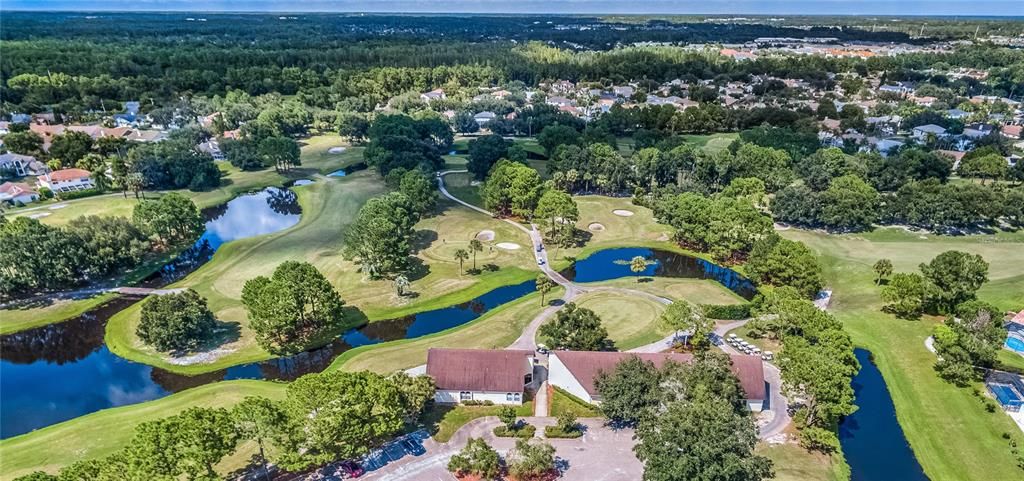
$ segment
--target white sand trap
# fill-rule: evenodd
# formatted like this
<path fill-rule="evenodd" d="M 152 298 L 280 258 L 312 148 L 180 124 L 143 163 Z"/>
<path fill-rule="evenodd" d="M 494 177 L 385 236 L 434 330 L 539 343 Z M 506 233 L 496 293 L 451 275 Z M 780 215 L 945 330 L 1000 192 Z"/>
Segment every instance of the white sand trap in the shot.
<path fill-rule="evenodd" d="M 605 230 L 605 226 L 603 224 L 597 223 L 592 223 L 588 225 L 588 229 L 592 231 L 603 231 Z"/>
<path fill-rule="evenodd" d="M 615 209 L 617 210 L 613 210 L 613 214 L 623 217 L 630 217 L 634 215 L 634 212 L 627 210 L 619 209 Z"/>
<path fill-rule="evenodd" d="M 49 216 L 52 214 L 48 212 L 44 212 L 42 213 L 38 213 L 29 215 L 26 217 L 33 219 L 37 219 Z"/>
<path fill-rule="evenodd" d="M 499 248 L 507 250 L 517 250 L 521 248 L 520 244 L 506 242 L 502 242 L 495 245 Z"/>
<path fill-rule="evenodd" d="M 476 239 L 482 241 L 493 241 L 495 236 L 494 231 L 490 230 L 483 230 L 476 234 Z"/>
<path fill-rule="evenodd" d="M 49 210 L 58 210 L 64 208 L 68 206 L 67 204 L 59 204 L 49 207 Z"/>
<path fill-rule="evenodd" d="M 347 148 L 338 146 L 339 147 L 332 147 L 328 149 L 328 153 L 333 154 L 338 154 L 342 153 L 346 151 L 346 149 Z"/>

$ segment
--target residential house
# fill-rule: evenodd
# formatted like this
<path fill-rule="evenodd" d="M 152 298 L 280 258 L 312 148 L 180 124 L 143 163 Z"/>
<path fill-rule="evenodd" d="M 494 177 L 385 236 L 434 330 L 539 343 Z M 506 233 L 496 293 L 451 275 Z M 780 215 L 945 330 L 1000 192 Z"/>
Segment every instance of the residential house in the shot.
<path fill-rule="evenodd" d="M 45 165 L 38 161 L 32 156 L 13 153 L 0 154 L 0 178 L 5 177 L 5 172 L 14 177 L 20 177 L 28 175 L 38 175 L 45 172 Z"/>
<path fill-rule="evenodd" d="M 1024 138 L 1022 135 L 1022 125 L 1004 125 L 1001 129 L 1002 135 L 1008 138 L 1015 139 L 1020 139 Z"/>
<path fill-rule="evenodd" d="M 613 92 L 616 96 L 627 99 L 633 96 L 635 92 L 634 87 L 630 86 L 613 86 L 612 89 Z"/>
<path fill-rule="evenodd" d="M 912 128 L 912 134 L 914 138 L 920 141 L 926 141 L 931 136 L 938 138 L 944 137 L 946 133 L 946 129 L 940 126 L 933 124 L 927 124 Z"/>
<path fill-rule="evenodd" d="M 435 402 L 448 404 L 473 401 L 515 405 L 523 404 L 526 390 L 533 387 L 534 352 L 527 350 L 487 350 L 430 348 L 427 357 L 426 374 L 433 378 L 436 385 Z"/>
<path fill-rule="evenodd" d="M 663 353 L 638 353 L 603 351 L 552 351 L 549 357 L 548 382 L 591 404 L 598 404 L 602 401 L 595 385 L 595 380 L 600 372 L 612 372 L 618 363 L 631 357 L 637 357 L 643 361 L 652 363 L 659 368 L 669 361 L 680 363 L 691 363 L 693 358 L 693 354 Z M 762 360 L 756 356 L 738 355 L 730 355 L 733 373 L 738 379 L 743 390 L 747 405 L 753 411 L 761 411 L 768 396 L 769 389 L 766 385 Z"/>
<path fill-rule="evenodd" d="M 443 100 L 447 98 L 445 93 L 443 89 L 440 88 L 421 94 L 420 97 L 425 102 L 429 103 L 436 100 Z"/>
<path fill-rule="evenodd" d="M 127 140 L 135 142 L 159 142 L 167 139 L 168 136 L 166 132 L 155 130 L 140 130 L 131 130 L 129 134 L 126 136 Z M 232 138 L 228 136 L 228 132 L 224 132 L 222 137 Z"/>
<path fill-rule="evenodd" d="M 474 119 L 481 128 L 485 126 L 496 118 L 496 114 L 494 112 L 484 111 L 486 112 L 481 112 L 474 115 Z"/>
<path fill-rule="evenodd" d="M 884 156 L 886 156 L 892 151 L 900 148 L 904 146 L 905 142 L 899 139 L 875 139 L 869 138 L 868 142 L 875 147 L 876 150 Z"/>
<path fill-rule="evenodd" d="M 221 161 L 226 159 L 220 148 L 217 139 L 211 139 L 198 145 L 197 148 L 202 152 L 210 154 L 215 161 Z"/>
<path fill-rule="evenodd" d="M 967 153 L 962 151 L 948 150 L 935 150 L 936 153 L 953 161 L 953 171 L 958 170 L 960 163 L 962 159 Z"/>
<path fill-rule="evenodd" d="M 976 123 L 965 126 L 965 127 L 962 133 L 963 136 L 972 139 L 976 139 L 984 137 L 992 133 L 995 129 L 995 127 L 988 124 Z"/>
<path fill-rule="evenodd" d="M 959 109 L 953 108 L 955 109 L 950 109 L 945 112 L 948 118 L 955 119 L 962 119 L 967 117 L 971 114 L 969 112 Z"/>
<path fill-rule="evenodd" d="M 0 203 L 21 204 L 27 204 L 35 201 L 39 199 L 39 193 L 31 188 L 28 184 L 9 182 L 0 183 Z"/>
<path fill-rule="evenodd" d="M 547 97 L 546 102 L 547 104 L 559 107 L 572 106 L 576 105 L 574 101 L 565 97 L 557 96 Z"/>
<path fill-rule="evenodd" d="M 90 189 L 95 187 L 90 172 L 82 169 L 71 168 L 59 170 L 45 174 L 37 178 L 38 184 L 49 189 L 54 193 L 71 192 Z"/>

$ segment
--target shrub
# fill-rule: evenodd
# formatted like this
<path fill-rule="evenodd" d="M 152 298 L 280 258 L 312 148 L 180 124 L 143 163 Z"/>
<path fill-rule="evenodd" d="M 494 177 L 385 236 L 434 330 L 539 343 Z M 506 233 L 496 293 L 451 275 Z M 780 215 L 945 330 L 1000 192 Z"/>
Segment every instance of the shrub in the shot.
<path fill-rule="evenodd" d="M 545 429 L 545 437 L 550 438 L 569 438 L 569 439 L 582 437 L 583 433 L 582 430 L 574 429 L 566 431 L 557 426 L 547 426 Z"/>
<path fill-rule="evenodd" d="M 705 304 L 700 305 L 704 312 L 706 317 L 714 319 L 727 320 L 738 320 L 750 317 L 751 307 L 751 303 L 744 303 L 740 304 L 723 305 Z"/>
<path fill-rule="evenodd" d="M 95 188 L 91 188 L 93 189 L 88 189 L 69 192 L 62 192 L 55 195 L 61 200 L 70 200 L 82 198 L 89 197 L 102 194 L 104 192 L 102 190 Z"/>
<path fill-rule="evenodd" d="M 806 449 L 819 451 L 823 453 L 828 454 L 839 450 L 839 442 L 838 438 L 834 432 L 829 430 L 818 427 L 809 426 L 800 430 L 800 444 Z"/>
<path fill-rule="evenodd" d="M 509 430 L 507 426 L 503 425 L 496 427 L 493 432 L 495 436 L 502 437 L 507 437 L 527 439 L 531 438 L 535 435 L 536 427 L 530 424 L 523 423 L 515 428 L 516 429 Z"/>

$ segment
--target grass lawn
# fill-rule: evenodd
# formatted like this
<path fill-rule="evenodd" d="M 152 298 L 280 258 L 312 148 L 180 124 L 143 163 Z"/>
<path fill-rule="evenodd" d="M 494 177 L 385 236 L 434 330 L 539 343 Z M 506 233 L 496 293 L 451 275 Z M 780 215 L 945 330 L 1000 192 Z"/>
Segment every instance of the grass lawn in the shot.
<path fill-rule="evenodd" d="M 543 309 L 539 301 L 539 294 L 533 293 L 496 308 L 473 321 L 438 333 L 414 339 L 394 341 L 380 344 L 360 347 L 344 353 L 333 362 L 330 369 L 341 369 L 347 371 L 368 370 L 381 373 L 388 373 L 425 364 L 428 349 L 438 347 L 477 348 L 484 349 L 503 348 L 513 343 L 521 334 L 524 328 Z M 545 297 L 549 300 L 561 297 L 562 289 L 554 289 Z"/>
<path fill-rule="evenodd" d="M 798 230 L 783 231 L 785 237 L 804 242 L 819 255 L 829 284 L 834 290 L 831 310 L 844 324 L 855 344 L 871 351 L 892 396 L 900 425 L 923 468 L 932 481 L 963 480 L 1020 479 L 1021 473 L 1002 433 L 1009 433 L 1020 443 L 1021 435 L 1016 425 L 1002 412 L 989 413 L 972 393 L 972 387 L 958 388 L 940 379 L 933 369 L 935 358 L 923 345 L 938 320 L 928 318 L 917 321 L 899 320 L 880 311 L 879 289 L 874 285 L 871 265 L 879 258 L 891 258 L 896 272 L 916 271 L 919 263 L 928 261 L 943 251 L 954 249 L 982 255 L 990 263 L 989 276 L 992 281 L 979 292 L 980 299 L 996 303 L 1002 309 L 1024 308 L 1024 246 L 1019 235 L 947 237 L 930 236 L 926 238 L 893 229 L 884 229 L 865 235 L 830 235 Z"/>
<path fill-rule="evenodd" d="M 644 278 L 643 282 L 639 282 L 633 277 L 628 277 L 584 284 L 588 286 L 604 286 L 626 288 L 645 292 L 662 297 L 674 300 L 683 299 L 699 304 L 729 305 L 736 304 L 743 304 L 745 300 L 719 283 L 709 279 L 700 279 L 653 277 Z"/>
<path fill-rule="evenodd" d="M 424 414 L 423 423 L 436 441 L 441 442 L 447 442 L 462 426 L 475 419 L 488 416 L 497 416 L 502 407 L 497 405 L 491 406 L 436 405 L 430 411 Z M 529 400 L 516 407 L 517 415 L 523 417 L 533 415 L 533 401 Z"/>
<path fill-rule="evenodd" d="M 68 300 L 58 300 L 41 307 L 34 306 L 30 307 L 4 309 L 0 310 L 0 336 L 77 317 L 83 313 L 113 299 L 115 294 L 106 293 L 84 299 Z"/>
<path fill-rule="evenodd" d="M 998 361 L 1000 365 L 1000 369 L 1024 373 L 1024 357 L 1014 352 L 1012 352 L 1006 349 L 1000 349 L 998 357 Z"/>
<path fill-rule="evenodd" d="M 647 298 L 611 292 L 594 292 L 585 294 L 576 299 L 577 306 L 589 309 L 595 312 L 601 320 L 616 348 L 623 351 L 654 342 L 666 336 L 670 331 L 661 325 L 659 319 L 665 308 L 662 304 Z"/>
<path fill-rule="evenodd" d="M 208 299 L 211 309 L 232 333 L 214 346 L 226 352 L 213 362 L 183 366 L 168 363 L 170 358 L 147 347 L 134 336 L 140 306 L 134 306 L 115 316 L 107 326 L 107 345 L 119 355 L 181 373 L 196 374 L 241 363 L 267 359 L 271 355 L 257 346 L 253 334 L 247 327 L 247 314 L 240 302 L 241 290 L 246 280 L 261 275 L 269 275 L 277 265 L 286 260 L 302 260 L 316 265 L 334 285 L 348 305 L 349 325 L 357 325 L 367 321 L 399 317 L 416 312 L 462 303 L 499 286 L 521 282 L 535 276 L 527 235 L 514 227 L 453 203 L 442 203 L 438 214 L 417 224 L 417 267 L 411 276 L 413 296 L 398 297 L 389 280 L 366 280 L 353 263 L 342 259 L 343 233 L 365 200 L 384 192 L 385 188 L 375 173 L 365 170 L 342 178 L 322 178 L 313 184 L 295 188 L 304 213 L 299 224 L 285 231 L 229 243 L 221 247 L 210 262 L 173 286 L 193 288 Z M 478 252 L 476 262 L 483 272 L 460 274 L 459 264 L 452 255 L 457 248 L 467 248 L 470 240 L 483 230 L 494 231 L 494 242 L 485 242 L 484 252 Z M 500 242 L 514 242 L 524 247 L 517 250 L 505 250 L 492 245 Z M 473 262 L 471 258 L 463 267 L 469 272 Z M 483 266 L 496 266 L 493 272 Z"/>
<path fill-rule="evenodd" d="M 574 413 L 578 418 L 593 417 L 602 417 L 603 415 L 597 406 L 591 405 L 558 387 L 553 387 L 552 391 L 551 402 L 550 416 L 557 417 L 566 411 Z"/>
<path fill-rule="evenodd" d="M 644 246 L 671 249 L 676 245 L 669 240 L 671 228 L 665 225 L 657 224 L 650 209 L 632 204 L 630 198 L 619 198 L 591 195 L 574 197 L 580 214 L 577 228 L 586 232 L 589 238 L 583 247 L 565 249 L 554 247 L 549 248 L 550 259 L 559 267 L 568 266 L 565 256 L 580 258 L 602 249 L 613 247 L 637 247 Z M 614 210 L 627 210 L 635 214 L 627 217 L 615 215 Z M 601 230 L 591 230 L 591 224 L 599 224 L 605 228 Z"/>
<path fill-rule="evenodd" d="M 216 407 L 231 407 L 246 396 L 262 396 L 274 399 L 283 398 L 285 384 L 261 381 L 248 381 L 240 380 L 214 383 L 191 389 L 158 400 L 101 411 L 15 437 L 0 441 L 0 480 L 9 480 L 36 470 L 42 470 L 54 473 L 61 467 L 79 460 L 97 458 L 111 454 L 126 444 L 137 424 L 169 416 L 193 406 Z"/>
<path fill-rule="evenodd" d="M 735 140 L 739 137 L 739 133 L 718 133 L 709 135 L 683 135 L 686 141 L 696 146 L 701 148 L 707 152 L 713 154 L 725 149 Z"/>
<path fill-rule="evenodd" d="M 807 451 L 796 444 L 774 444 L 758 443 L 755 449 L 755 453 L 769 458 L 773 463 L 776 481 L 845 481 L 849 479 L 850 473 L 845 463 L 834 461 L 828 456 Z"/>

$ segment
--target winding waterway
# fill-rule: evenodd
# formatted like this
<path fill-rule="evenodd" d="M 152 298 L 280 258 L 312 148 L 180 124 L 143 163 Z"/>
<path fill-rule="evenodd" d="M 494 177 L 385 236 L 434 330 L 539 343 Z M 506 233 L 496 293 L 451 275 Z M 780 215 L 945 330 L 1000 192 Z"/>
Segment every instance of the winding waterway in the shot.
<path fill-rule="evenodd" d="M 160 398 L 174 392 L 221 380 L 238 379 L 292 380 L 304 374 L 324 370 L 339 354 L 355 347 L 428 335 L 467 323 L 496 307 L 515 300 L 535 290 L 534 280 L 500 287 L 467 302 L 400 318 L 373 322 L 346 332 L 329 345 L 293 356 L 237 366 L 196 376 L 186 376 L 121 358 L 110 352 L 104 344 L 104 328 L 107 318 L 137 300 L 122 298 L 73 320 L 23 332 L 0 338 L 0 371 L 0 432 L 6 438 L 102 409 Z M 702 260 L 668 251 L 639 248 L 617 248 L 599 251 L 580 261 L 563 273 L 581 282 L 592 282 L 634 275 L 623 263 L 636 256 L 648 257 L 650 265 L 643 275 L 717 280 L 747 300 L 754 294 L 753 284 L 736 272 Z M 299 215 L 292 207 L 263 208 L 260 202 L 270 207 L 272 198 L 254 195 L 237 198 L 207 224 L 208 231 L 197 245 L 201 252 L 209 253 L 222 243 L 230 240 L 221 229 L 238 221 L 236 214 L 248 218 L 246 236 L 277 231 L 291 225 L 284 219 Z M 247 229 L 253 224 L 265 225 L 265 230 Z M 172 275 L 181 269 L 171 267 Z M 272 217 L 257 222 L 259 217 Z"/>

